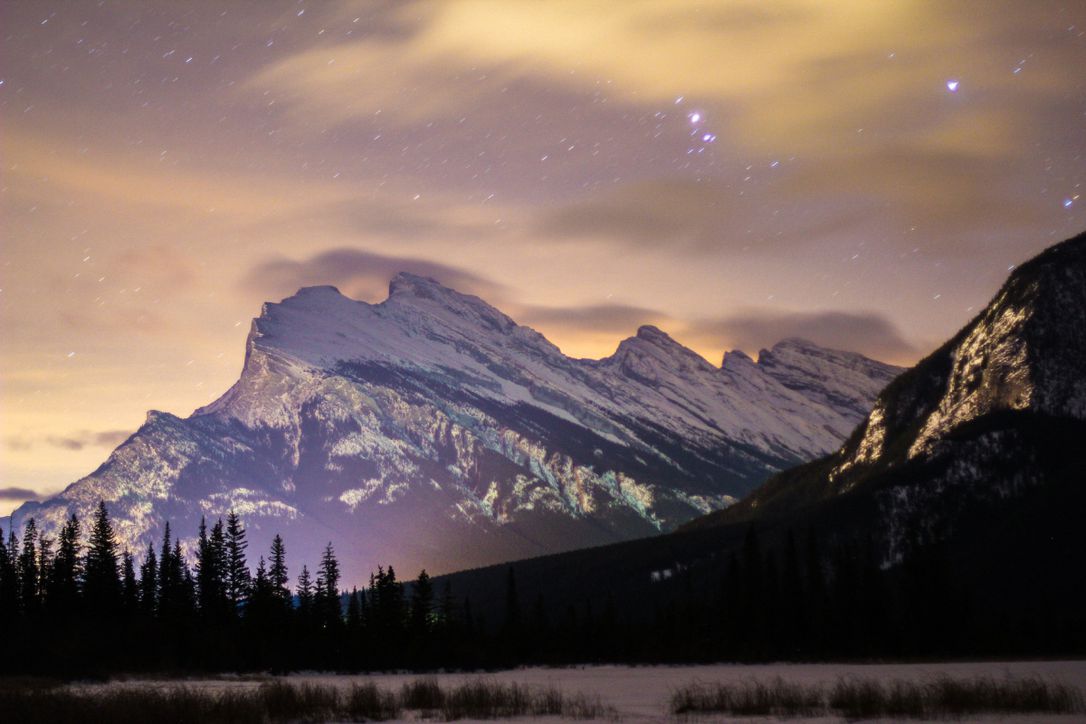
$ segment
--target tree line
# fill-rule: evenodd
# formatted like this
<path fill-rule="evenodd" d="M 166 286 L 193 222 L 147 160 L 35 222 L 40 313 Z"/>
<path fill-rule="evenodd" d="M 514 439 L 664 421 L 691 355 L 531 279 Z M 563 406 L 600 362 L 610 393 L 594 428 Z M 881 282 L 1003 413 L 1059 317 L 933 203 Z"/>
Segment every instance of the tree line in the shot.
<path fill-rule="evenodd" d="M 303 564 L 291 589 L 285 541 L 276 534 L 267 553 L 250 567 L 246 529 L 235 512 L 209 525 L 202 520 L 191 564 L 167 522 L 160 546 L 150 545 L 138 563 L 129 550 L 121 550 L 106 506 L 100 502 L 84 539 L 84 523 L 73 513 L 54 538 L 45 536 L 32 518 L 26 522 L 20 539 L 13 527 L 5 538 L 0 530 L 0 651 L 0 672 L 68 675 L 134 671 L 291 670 L 305 668 L 352 670 L 439 665 L 439 652 L 460 651 L 468 662 L 474 629 L 469 600 L 458 605 L 447 585 L 439 596 L 425 570 L 406 589 L 391 566 L 378 568 L 364 589 L 340 590 L 340 565 L 329 542 L 315 571 Z"/>
<path fill-rule="evenodd" d="M 99 673 L 322 669 L 343 671 L 499 667 L 523 664 L 624 663 L 895 658 L 1082 650 L 1086 642 L 1074 616 L 1031 620 L 1027 629 L 1008 619 L 981 626 L 939 547 L 921 546 L 898 567 L 881 568 L 871 539 L 843 539 L 779 532 L 764 541 L 752 526 L 741 545 L 621 592 L 618 600 L 610 590 L 585 590 L 580 603 L 553 603 L 557 597 L 550 581 L 524 580 L 530 597 L 525 605 L 512 564 L 505 571 L 504 601 L 486 600 L 483 612 L 473 613 L 471 598 L 455 596 L 447 577 L 437 587 L 425 571 L 405 584 L 391 567 L 380 566 L 363 589 L 342 590 L 339 564 L 330 542 L 314 571 L 303 564 L 291 589 L 285 541 L 278 535 L 252 568 L 245 529 L 237 514 L 200 526 L 191 564 L 167 523 L 160 545 L 148 547 L 139 562 L 119 546 L 105 504 L 99 504 L 84 541 L 82 522 L 73 514 L 53 540 L 28 519 L 20 540 L 12 529 L 0 546 L 0 673 L 82 675 Z"/>

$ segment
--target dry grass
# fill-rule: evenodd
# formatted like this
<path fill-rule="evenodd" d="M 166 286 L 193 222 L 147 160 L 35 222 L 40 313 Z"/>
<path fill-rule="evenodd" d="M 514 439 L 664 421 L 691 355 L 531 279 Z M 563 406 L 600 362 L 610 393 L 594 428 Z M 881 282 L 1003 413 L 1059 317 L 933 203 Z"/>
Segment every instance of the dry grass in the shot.
<path fill-rule="evenodd" d="M 862 719 L 886 717 L 926 719 L 984 714 L 1024 714 L 1039 713 L 1062 714 L 1086 713 L 1082 693 L 1074 687 L 1038 678 L 998 679 L 987 677 L 959 679 L 944 676 L 920 682 L 896 680 L 885 682 L 874 679 L 844 678 L 830 686 L 794 684 L 777 678 L 767 683 L 751 681 L 734 684 L 690 684 L 674 692 L 671 701 L 671 711 L 676 714 L 723 713 L 739 716 L 840 716 L 850 719 Z"/>
<path fill-rule="evenodd" d="M 74 690 L 52 682 L 13 681 L 0 685 L 0 714 L 5 722 L 68 723 L 76 724 L 106 722 L 121 724 L 155 722 L 186 724 L 305 722 L 386 720 L 399 717 L 402 711 L 411 711 L 423 717 L 451 721 L 464 718 L 499 719 L 517 716 L 553 715 L 569 719 L 589 719 L 615 716 L 613 711 L 600 703 L 599 699 L 579 694 L 569 697 L 554 687 L 540 688 L 513 683 L 507 684 L 478 679 L 443 690 L 434 679 L 420 679 L 404 685 L 398 693 L 381 689 L 375 683 L 355 684 L 348 689 L 320 685 L 271 682 L 252 688 L 201 689 L 175 683 L 159 688 L 124 686 L 91 690 Z"/>

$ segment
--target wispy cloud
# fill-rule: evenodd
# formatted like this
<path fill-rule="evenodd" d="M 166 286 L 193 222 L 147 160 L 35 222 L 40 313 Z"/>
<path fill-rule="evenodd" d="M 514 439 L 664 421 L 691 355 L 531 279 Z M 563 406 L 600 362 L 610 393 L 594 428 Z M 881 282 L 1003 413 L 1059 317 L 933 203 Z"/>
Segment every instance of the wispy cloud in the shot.
<path fill-rule="evenodd" d="M 294 293 L 299 287 L 317 285 L 334 285 L 350 297 L 375 301 L 383 299 L 388 289 L 389 280 L 399 272 L 407 272 L 433 278 L 445 285 L 462 292 L 494 297 L 501 292 L 502 286 L 475 273 L 437 262 L 417 258 L 393 256 L 357 249 L 335 248 L 298 260 L 279 258 L 268 259 L 251 267 L 244 276 L 242 282 L 246 287 L 271 296 L 286 296 Z"/>
<path fill-rule="evenodd" d="M 0 500 L 9 501 L 33 501 L 40 500 L 43 496 L 36 491 L 19 487 L 0 487 Z"/>
<path fill-rule="evenodd" d="M 906 360 L 915 355 L 917 350 L 887 317 L 874 313 L 831 311 L 789 313 L 771 309 L 747 309 L 733 315 L 699 320 L 693 323 L 685 330 L 685 334 L 705 345 L 721 346 L 725 344 L 750 352 L 769 347 L 782 339 L 799 337 L 829 348 L 860 352 L 870 357 L 888 361 Z"/>

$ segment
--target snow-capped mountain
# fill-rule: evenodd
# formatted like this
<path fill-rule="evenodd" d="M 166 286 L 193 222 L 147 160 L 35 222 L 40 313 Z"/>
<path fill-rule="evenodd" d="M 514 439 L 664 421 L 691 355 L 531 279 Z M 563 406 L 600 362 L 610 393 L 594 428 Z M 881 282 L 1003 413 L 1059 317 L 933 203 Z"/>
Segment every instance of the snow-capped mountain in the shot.
<path fill-rule="evenodd" d="M 251 327 L 241 379 L 218 400 L 184 419 L 152 410 L 145 423 L 94 472 L 46 502 L 25 504 L 12 515 L 17 527 L 32 515 L 48 531 L 73 510 L 85 518 L 100 498 L 107 502 L 124 544 L 138 552 L 157 539 L 165 522 L 191 536 L 202 514 L 213 518 L 235 509 L 249 526 L 255 549 L 263 550 L 274 531 L 283 533 L 296 566 L 333 540 L 351 580 L 358 580 L 379 563 L 391 562 L 403 570 L 448 570 L 650 535 L 727 505 L 775 472 L 833 450 L 852 431 L 898 368 L 797 340 L 785 340 L 753 360 L 741 352 L 728 353 L 719 369 L 654 327 L 643 327 L 604 360 L 571 359 L 537 332 L 517 323 L 477 297 L 462 294 L 422 277 L 402 273 L 392 280 L 388 299 L 376 305 L 348 299 L 331 287 L 308 287 L 277 304 L 267 303 Z"/>
<path fill-rule="evenodd" d="M 837 452 L 823 459 L 776 476 L 740 504 L 695 525 L 792 514 L 836 498 L 870 498 L 876 513 L 863 521 L 884 540 L 888 564 L 900 560 L 911 545 L 948 538 L 967 522 L 975 531 L 1000 519 L 990 512 L 1007 502 L 1013 506 L 1034 493 L 1053 501 L 1086 478 L 1086 334 L 1086 234 L 1051 247 L 1014 271 L 986 309 L 946 344 L 899 377 L 882 392 L 866 420 Z"/>

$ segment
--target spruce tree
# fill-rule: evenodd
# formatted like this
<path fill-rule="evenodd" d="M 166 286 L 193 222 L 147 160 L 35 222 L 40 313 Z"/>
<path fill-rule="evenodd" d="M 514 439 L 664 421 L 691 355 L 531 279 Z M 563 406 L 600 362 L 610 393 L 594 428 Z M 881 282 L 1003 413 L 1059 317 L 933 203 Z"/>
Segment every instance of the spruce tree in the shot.
<path fill-rule="evenodd" d="M 120 603 L 121 585 L 118 570 L 117 543 L 105 503 L 100 500 L 93 522 L 84 565 L 84 598 L 88 612 L 96 616 L 112 616 L 117 612 Z"/>
<path fill-rule="evenodd" d="M 226 584 L 227 594 L 233 610 L 237 611 L 238 606 L 248 598 L 252 584 L 250 572 L 247 565 L 245 554 L 248 544 L 246 540 L 246 532 L 237 514 L 232 510 L 227 517 L 226 538 Z"/>
<path fill-rule="evenodd" d="M 285 545 L 280 535 L 276 534 L 271 545 L 270 558 L 270 565 L 268 573 L 268 577 L 274 596 L 284 607 L 289 608 L 291 601 L 290 590 L 288 586 L 289 580 L 286 559 Z"/>
<path fill-rule="evenodd" d="M 44 608 L 46 604 L 48 584 L 52 573 L 53 559 L 53 539 L 47 537 L 39 532 L 38 555 L 38 581 L 37 598 L 39 602 L 39 607 Z"/>
<path fill-rule="evenodd" d="M 0 528 L 0 624 L 14 624 L 19 608 L 19 589 L 17 561 L 17 542 L 14 535 L 14 526 L 12 524 L 10 536 L 6 545 L 3 536 L 3 532 Z"/>
<path fill-rule="evenodd" d="M 62 528 L 59 538 L 57 552 L 53 560 L 48 583 L 47 608 L 55 615 L 61 618 L 67 617 L 75 611 L 79 594 L 79 581 L 81 577 L 81 535 L 78 517 L 74 512 Z"/>
<path fill-rule="evenodd" d="M 25 523 L 22 547 L 18 557 L 18 571 L 20 608 L 23 612 L 29 614 L 38 612 L 41 601 L 39 594 L 39 560 L 37 550 L 38 534 L 35 519 L 31 518 Z"/>
<path fill-rule="evenodd" d="M 228 606 L 228 600 L 225 585 L 225 542 L 221 520 L 216 523 L 209 536 L 207 529 L 206 522 L 202 517 L 200 524 L 196 565 L 196 586 L 198 593 L 198 603 L 201 616 L 208 622 L 221 622 L 225 616 Z"/>
<path fill-rule="evenodd" d="M 127 549 L 122 552 L 121 577 L 122 582 L 121 591 L 121 598 L 122 610 L 126 619 L 131 620 L 139 608 L 139 585 L 136 578 L 135 569 L 133 558 Z"/>
<path fill-rule="evenodd" d="M 318 618 L 318 625 L 322 628 L 328 630 L 336 630 L 341 622 L 341 609 L 338 586 L 340 578 L 339 565 L 332 545 L 329 541 L 324 551 L 318 575 L 315 593 L 315 601 L 319 609 Z"/>
<path fill-rule="evenodd" d="M 314 597 L 314 586 L 309 572 L 307 566 L 303 564 L 301 571 L 298 577 L 296 592 L 298 599 L 298 612 L 303 619 L 307 618 L 312 612 Z"/>
<path fill-rule="evenodd" d="M 158 581 L 158 564 L 153 545 L 149 544 L 146 556 L 140 568 L 140 610 L 146 617 L 152 617 L 157 613 Z"/>

